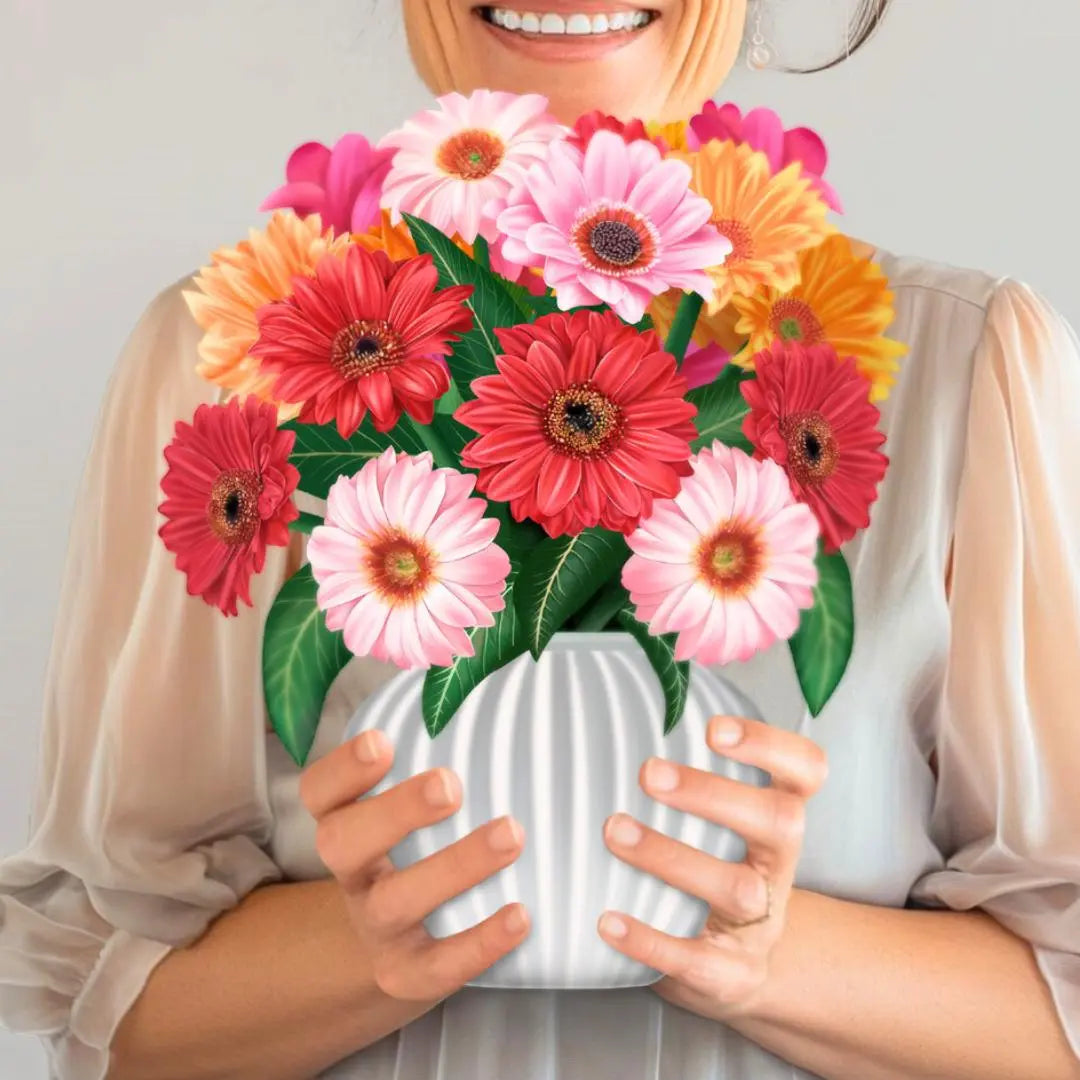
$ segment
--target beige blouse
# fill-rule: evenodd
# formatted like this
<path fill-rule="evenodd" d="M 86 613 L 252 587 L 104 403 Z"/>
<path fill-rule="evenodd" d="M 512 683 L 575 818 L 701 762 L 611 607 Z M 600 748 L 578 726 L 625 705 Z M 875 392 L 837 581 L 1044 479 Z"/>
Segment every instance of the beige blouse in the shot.
<path fill-rule="evenodd" d="M 149 307 L 127 343 L 111 381 L 79 492 L 47 680 L 38 787 L 27 848 L 0 863 L 0 1024 L 44 1038 L 57 1080 L 102 1080 L 112 1035 L 152 969 L 171 949 L 197 939 L 212 920 L 263 882 L 289 877 L 274 837 L 276 800 L 269 788 L 260 663 L 261 629 L 269 605 L 301 549 L 272 549 L 252 591 L 256 606 L 231 620 L 189 595 L 156 533 L 163 449 L 177 419 L 189 419 L 199 402 L 219 400 L 218 391 L 195 374 L 197 328 L 179 294 L 187 279 L 165 290 Z M 941 398 L 968 399 L 966 429 L 952 439 L 941 416 L 942 437 L 893 451 L 893 507 L 903 507 L 906 481 L 956 451 L 956 487 L 947 672 L 928 729 L 915 734 L 923 753 L 934 752 L 939 777 L 927 828 L 940 861 L 911 887 L 912 902 L 984 909 L 1031 943 L 1073 1047 L 1080 1057 L 1080 350 L 1070 329 L 1024 285 L 897 259 L 888 266 L 904 310 L 894 331 L 904 341 L 934 343 L 903 361 L 915 381 L 905 407 L 932 411 Z M 909 573 L 918 558 L 899 529 L 887 545 L 895 576 Z M 860 599 L 860 621 L 880 617 L 870 589 Z M 918 516 L 924 509 L 913 495 L 905 512 Z"/>

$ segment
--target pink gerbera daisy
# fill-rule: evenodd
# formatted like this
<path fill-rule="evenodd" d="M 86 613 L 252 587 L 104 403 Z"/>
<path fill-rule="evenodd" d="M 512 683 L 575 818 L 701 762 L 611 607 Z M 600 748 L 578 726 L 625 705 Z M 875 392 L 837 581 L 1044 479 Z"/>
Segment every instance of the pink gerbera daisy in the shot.
<path fill-rule="evenodd" d="M 496 358 L 499 374 L 479 377 L 471 383 L 477 398 L 458 407 L 454 417 L 481 434 L 462 451 L 463 465 L 479 469 L 478 488 L 494 500 L 508 501 L 514 518 L 538 521 L 552 538 L 598 525 L 629 533 L 657 496 L 673 496 L 679 489 L 679 478 L 689 472 L 690 442 L 696 437 L 695 406 L 685 401 L 686 383 L 654 332 L 639 333 L 608 311 L 545 315 L 534 323 L 496 331 L 505 354 Z"/>
<path fill-rule="evenodd" d="M 888 465 L 888 459 L 879 449 L 886 437 L 879 429 L 880 411 L 869 400 L 871 381 L 857 370 L 856 358 L 839 359 L 833 346 L 826 344 L 807 346 L 797 342 L 778 340 L 754 357 L 755 378 L 742 383 L 740 389 L 750 408 L 743 425 L 743 431 L 756 448 L 756 457 L 770 457 L 786 470 L 795 494 L 812 508 L 821 524 L 826 550 L 833 551 L 869 523 L 869 510 Z"/>
<path fill-rule="evenodd" d="M 561 310 L 605 302 L 626 322 L 638 323 L 652 297 L 674 287 L 710 296 L 714 288 L 704 268 L 720 266 L 733 246 L 710 221 L 713 209 L 707 200 L 690 191 L 691 169 L 683 162 L 664 159 L 656 145 L 640 139 L 628 143 L 611 131 L 599 130 L 591 137 L 584 152 L 565 141 L 551 145 L 545 161 L 532 167 L 526 180 L 486 211 L 495 222 L 503 257 L 518 265 L 542 267 L 545 281 L 555 289 Z"/>
<path fill-rule="evenodd" d="M 258 309 L 259 339 L 250 352 L 260 360 L 261 370 L 277 374 L 273 392 L 280 400 L 304 402 L 298 420 L 323 424 L 334 420 L 343 439 L 353 435 L 370 409 L 377 431 L 390 431 L 404 412 L 421 423 L 431 423 L 435 400 L 449 389 L 449 375 L 444 360 L 458 334 L 470 329 L 473 317 L 464 302 L 471 294 L 471 285 L 437 289 L 437 272 L 429 255 L 393 263 L 383 251 L 370 252 L 354 244 L 344 258 L 322 257 L 312 278 L 295 278 L 293 296 Z"/>
<path fill-rule="evenodd" d="M 342 630 L 346 646 L 357 656 L 371 656 L 407 669 L 450 664 L 455 656 L 473 656 L 473 646 L 466 629 L 494 625 L 493 613 L 502 609 L 510 560 L 494 540 L 500 523 L 483 516 L 487 501 L 471 496 L 476 478 L 449 468 L 434 468 L 431 453 L 412 456 L 387 449 L 379 458 L 369 461 L 355 476 L 339 478 L 328 493 L 325 524 L 314 529 L 306 550 L 318 587 L 317 602 L 330 630 Z"/>
<path fill-rule="evenodd" d="M 693 475 L 684 480 L 676 499 L 656 502 L 652 513 L 627 540 L 633 554 L 623 568 L 622 581 L 636 607 L 636 617 L 655 635 L 677 633 L 676 660 L 695 659 L 706 665 L 747 659 L 776 640 L 788 640 L 798 628 L 802 610 L 812 606 L 817 574 L 815 559 L 819 528 L 811 509 L 795 499 L 783 470 L 771 460 L 757 461 L 741 451 L 716 441 L 693 458 Z"/>
<path fill-rule="evenodd" d="M 278 429 L 276 406 L 248 395 L 242 402 L 236 396 L 224 405 L 203 404 L 196 409 L 192 423 L 176 422 L 174 439 L 163 451 L 169 466 L 160 484 L 165 497 L 158 510 L 167 519 L 158 531 L 167 549 L 176 555 L 176 567 L 187 575 L 188 593 L 201 597 L 227 615 L 237 615 L 237 597 L 251 607 L 250 577 L 263 569 L 267 547 L 288 544 L 289 524 L 300 515 L 291 497 L 299 481 L 299 471 L 288 462 L 296 434 Z"/>
<path fill-rule="evenodd" d="M 469 245 L 481 234 L 493 240 L 493 226 L 481 226 L 481 212 L 487 201 L 504 196 L 513 185 L 523 179 L 530 165 L 545 158 L 548 145 L 567 130 L 547 113 L 547 98 L 534 94 L 519 95 L 481 89 L 467 97 L 453 92 L 437 99 L 438 108 L 421 112 L 382 140 L 379 147 L 396 151 L 383 191 L 382 205 L 391 211 L 396 224 L 404 211 L 421 217 L 448 235 L 458 234 Z"/>

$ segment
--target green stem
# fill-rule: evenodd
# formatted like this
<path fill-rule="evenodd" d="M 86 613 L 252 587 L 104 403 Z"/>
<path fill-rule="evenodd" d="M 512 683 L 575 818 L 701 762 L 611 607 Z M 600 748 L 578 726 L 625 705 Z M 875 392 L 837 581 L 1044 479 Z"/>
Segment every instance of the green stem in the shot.
<path fill-rule="evenodd" d="M 680 302 L 665 345 L 666 351 L 675 357 L 677 363 L 681 364 L 704 302 L 702 297 L 695 293 L 686 293 Z"/>
<path fill-rule="evenodd" d="M 432 454 L 435 466 L 440 467 L 459 468 L 460 464 L 456 455 L 452 452 L 434 426 L 421 424 L 407 414 L 403 417 L 413 429 L 423 444 Z"/>
<path fill-rule="evenodd" d="M 488 243 L 484 237 L 478 235 L 475 240 L 473 246 L 473 254 L 474 260 L 483 270 L 490 270 L 490 259 Z"/>
<path fill-rule="evenodd" d="M 628 602 L 628 596 L 621 582 L 621 566 L 617 576 L 611 580 L 587 606 L 578 617 L 576 629 L 583 632 L 604 630 L 608 624 Z"/>
<path fill-rule="evenodd" d="M 298 518 L 290 523 L 290 529 L 307 534 L 310 534 L 315 527 L 324 524 L 324 519 L 317 515 L 306 512 L 301 512 Z"/>
<path fill-rule="evenodd" d="M 454 378 L 451 375 L 449 389 L 440 397 L 436 403 L 436 412 L 440 414 L 448 415 L 452 416 L 456 410 L 463 402 L 463 398 Z"/>

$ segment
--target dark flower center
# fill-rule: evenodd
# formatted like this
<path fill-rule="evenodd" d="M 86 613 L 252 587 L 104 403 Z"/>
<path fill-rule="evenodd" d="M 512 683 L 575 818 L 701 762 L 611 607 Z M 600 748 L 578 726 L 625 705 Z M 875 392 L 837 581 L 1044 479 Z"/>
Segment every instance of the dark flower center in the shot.
<path fill-rule="evenodd" d="M 258 504 L 263 485 L 261 477 L 253 470 L 229 470 L 221 473 L 213 484 L 207 509 L 207 519 L 212 532 L 220 540 L 229 545 L 244 545 L 252 540 L 260 523 Z"/>
<path fill-rule="evenodd" d="M 808 304 L 801 300 L 790 297 L 783 297 L 773 305 L 769 319 L 770 327 L 777 336 L 785 341 L 798 341 L 806 345 L 821 343 L 825 337 L 823 327 Z"/>
<path fill-rule="evenodd" d="M 362 358 L 371 356 L 377 353 L 380 347 L 379 342 L 373 337 L 369 336 L 365 336 L 357 339 L 353 347 L 354 355 L 358 358 Z"/>
<path fill-rule="evenodd" d="M 467 129 L 452 135 L 439 146 L 436 155 L 436 164 L 444 172 L 463 180 L 472 181 L 483 179 L 491 174 L 502 162 L 505 152 L 505 143 L 492 132 L 481 129 Z"/>
<path fill-rule="evenodd" d="M 592 410 L 586 402 L 576 402 L 570 401 L 565 405 L 564 412 L 568 425 L 578 431 L 584 433 L 590 433 L 596 426 L 598 421 Z"/>
<path fill-rule="evenodd" d="M 339 331 L 331 346 L 330 363 L 344 379 L 353 380 L 392 368 L 400 362 L 404 354 L 404 348 L 400 337 L 388 321 L 382 320 L 358 320 Z"/>
<path fill-rule="evenodd" d="M 713 219 L 712 224 L 732 243 L 733 248 L 724 261 L 725 266 L 752 258 L 755 252 L 754 236 L 751 230 L 745 223 L 732 219 Z"/>
<path fill-rule="evenodd" d="M 731 520 L 724 523 L 709 536 L 704 537 L 699 547 L 697 560 L 700 577 L 717 593 L 727 597 L 740 597 L 751 591 L 760 577 L 764 563 L 765 549 L 758 529 L 742 521 Z"/>
<path fill-rule="evenodd" d="M 568 386 L 554 395 L 546 406 L 542 422 L 544 433 L 550 445 L 568 456 L 593 458 L 605 456 L 619 443 L 624 427 L 621 408 L 589 383 Z"/>
<path fill-rule="evenodd" d="M 589 244 L 597 258 L 616 266 L 623 267 L 632 265 L 641 254 L 642 242 L 634 228 L 623 221 L 604 220 L 596 223 L 589 232 Z"/>
<path fill-rule="evenodd" d="M 656 261 L 659 245 L 659 234 L 650 221 L 628 205 L 601 201 L 583 209 L 570 229 L 569 240 L 589 270 L 617 278 L 646 272 Z"/>
<path fill-rule="evenodd" d="M 814 486 L 822 483 L 832 475 L 837 466 L 839 458 L 839 446 L 828 420 L 818 412 L 788 415 L 780 421 L 779 430 L 787 445 L 788 455 L 787 467 L 798 482 L 806 486 Z"/>

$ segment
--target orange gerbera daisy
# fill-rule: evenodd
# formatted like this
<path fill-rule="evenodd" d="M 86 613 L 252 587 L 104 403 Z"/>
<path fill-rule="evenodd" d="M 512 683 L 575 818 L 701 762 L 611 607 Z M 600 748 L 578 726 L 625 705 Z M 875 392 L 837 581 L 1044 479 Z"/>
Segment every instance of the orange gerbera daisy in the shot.
<path fill-rule="evenodd" d="M 749 337 L 749 346 L 735 362 L 751 366 L 754 355 L 770 347 L 774 340 L 797 341 L 807 346 L 828 342 L 841 357 L 855 356 L 857 370 L 871 381 L 870 401 L 886 399 L 899 366 L 897 359 L 908 351 L 906 346 L 883 335 L 894 319 L 893 296 L 884 273 L 876 263 L 856 253 L 849 238 L 837 233 L 815 248 L 801 252 L 798 262 L 799 282 L 789 289 L 765 289 L 752 296 L 737 296 L 733 303 L 740 316 L 736 328 L 742 337 Z"/>
<path fill-rule="evenodd" d="M 817 245 L 836 230 L 826 219 L 828 206 L 802 175 L 798 161 L 772 176 L 768 157 L 744 144 L 712 140 L 693 153 L 671 155 L 692 165 L 692 188 L 713 203 L 713 222 L 735 247 L 723 265 L 709 270 L 717 288 L 708 309 L 712 314 L 727 306 L 735 295 L 750 295 L 764 287 L 788 290 L 798 282 L 798 252 Z"/>
<path fill-rule="evenodd" d="M 279 402 L 271 393 L 274 378 L 261 371 L 259 361 L 248 354 L 259 335 L 256 312 L 265 305 L 292 296 L 294 275 L 313 276 L 315 265 L 327 251 L 342 256 L 349 246 L 349 236 L 334 237 L 332 231 L 323 231 L 319 214 L 301 218 L 289 210 L 277 211 L 262 231 L 251 229 L 248 239 L 234 247 L 218 249 L 211 257 L 212 264 L 204 268 L 192 279 L 196 289 L 182 292 L 195 319 L 205 333 L 198 347 L 200 362 L 195 370 L 209 381 L 233 391 L 231 396 L 250 396 L 277 404 L 279 421 L 291 419 L 299 414 L 300 403 Z"/>
<path fill-rule="evenodd" d="M 736 325 L 740 318 L 740 312 L 731 304 L 712 314 L 702 311 L 695 325 L 692 337 L 693 342 L 703 347 L 716 343 L 731 354 L 737 353 L 746 342 L 745 336 L 736 332 Z M 655 297 L 648 309 L 654 328 L 663 340 L 667 339 L 679 304 L 685 294 L 681 290 L 673 289 Z"/>

